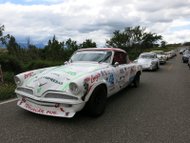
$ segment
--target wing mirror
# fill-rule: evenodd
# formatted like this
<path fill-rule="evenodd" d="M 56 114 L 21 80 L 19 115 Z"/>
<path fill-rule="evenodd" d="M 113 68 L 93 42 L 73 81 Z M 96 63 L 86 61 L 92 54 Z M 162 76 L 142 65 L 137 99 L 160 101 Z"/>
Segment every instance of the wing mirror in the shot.
<path fill-rule="evenodd" d="M 68 61 L 65 61 L 64 64 L 65 65 L 69 63 Z"/>
<path fill-rule="evenodd" d="M 120 63 L 116 62 L 114 63 L 114 67 L 116 67 L 120 65 L 118 64 Z"/>

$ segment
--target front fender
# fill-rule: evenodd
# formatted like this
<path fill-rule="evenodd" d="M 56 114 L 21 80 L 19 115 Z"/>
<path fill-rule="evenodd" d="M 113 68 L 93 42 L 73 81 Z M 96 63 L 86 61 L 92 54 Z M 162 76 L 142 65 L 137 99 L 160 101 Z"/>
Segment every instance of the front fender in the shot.
<path fill-rule="evenodd" d="M 104 85 L 106 88 L 107 94 L 108 92 L 108 87 L 105 79 L 102 80 L 93 84 L 89 86 L 88 92 L 87 92 L 85 96 L 84 94 L 84 101 L 87 102 L 91 96 L 94 90 L 99 86 Z"/>

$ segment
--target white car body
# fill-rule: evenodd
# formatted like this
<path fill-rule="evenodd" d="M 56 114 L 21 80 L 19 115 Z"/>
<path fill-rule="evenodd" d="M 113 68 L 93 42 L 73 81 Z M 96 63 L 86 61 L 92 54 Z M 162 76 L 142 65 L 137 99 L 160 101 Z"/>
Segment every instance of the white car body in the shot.
<path fill-rule="evenodd" d="M 15 80 L 17 87 L 15 91 L 19 100 L 17 105 L 26 110 L 39 114 L 52 116 L 65 117 L 69 118 L 74 117 L 75 113 L 83 109 L 90 99 L 95 89 L 100 86 L 105 87 L 107 93 L 106 98 L 114 94 L 133 82 L 138 73 L 140 78 L 141 70 L 141 66 L 135 63 L 130 63 L 128 60 L 127 63 L 121 64 L 114 62 L 116 64 L 112 64 L 115 57 L 116 53 L 121 53 L 127 55 L 126 52 L 120 49 L 112 48 L 89 48 L 87 49 L 78 50 L 74 55 L 74 56 L 78 53 L 87 52 L 85 53 L 96 51 L 107 52 L 107 51 L 111 52 L 110 58 L 110 62 L 81 61 L 72 62 L 72 59 L 65 65 L 54 67 L 46 68 L 30 71 L 16 75 Z"/>
<path fill-rule="evenodd" d="M 163 54 L 157 54 L 157 58 L 159 59 L 160 63 L 161 64 L 165 64 L 167 60 L 167 56 Z"/>
<path fill-rule="evenodd" d="M 138 59 L 135 61 L 139 64 L 142 65 L 142 69 L 145 70 L 155 70 L 159 68 L 160 62 L 159 64 L 159 59 L 157 57 L 155 53 L 150 52 L 147 52 L 140 54 Z"/>

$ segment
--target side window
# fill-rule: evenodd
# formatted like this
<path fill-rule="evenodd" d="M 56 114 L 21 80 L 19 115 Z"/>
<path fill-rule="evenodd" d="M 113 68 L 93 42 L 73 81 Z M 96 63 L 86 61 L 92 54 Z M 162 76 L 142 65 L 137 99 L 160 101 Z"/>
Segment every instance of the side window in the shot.
<path fill-rule="evenodd" d="M 128 65 L 131 61 L 130 62 L 129 57 L 130 56 L 126 55 L 126 62 Z"/>
<path fill-rule="evenodd" d="M 120 52 L 115 52 L 114 54 L 113 63 L 114 65 L 116 61 L 117 62 L 120 64 L 126 64 L 127 62 L 127 57 L 126 53 Z"/>

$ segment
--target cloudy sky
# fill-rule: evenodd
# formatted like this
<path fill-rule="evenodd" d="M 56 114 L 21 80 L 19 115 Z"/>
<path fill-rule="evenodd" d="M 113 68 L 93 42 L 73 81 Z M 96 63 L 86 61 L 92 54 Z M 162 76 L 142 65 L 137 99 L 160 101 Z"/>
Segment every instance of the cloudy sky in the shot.
<path fill-rule="evenodd" d="M 115 30 L 121 30 L 129 26 L 135 26 L 139 25 L 148 29 L 146 30 L 162 35 L 164 39 L 169 43 L 174 43 L 190 41 L 190 0 L 156 0 L 158 1 L 150 0 L 0 0 L 0 25 L 5 25 L 5 32 L 17 37 L 17 41 L 26 42 L 28 36 L 33 44 L 42 42 L 46 43 L 54 34 L 59 41 L 64 41 L 69 38 L 75 40 L 79 43 L 87 39 L 91 39 L 96 42 L 102 47 L 105 43 L 105 39 L 109 39 Z"/>

